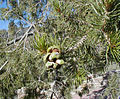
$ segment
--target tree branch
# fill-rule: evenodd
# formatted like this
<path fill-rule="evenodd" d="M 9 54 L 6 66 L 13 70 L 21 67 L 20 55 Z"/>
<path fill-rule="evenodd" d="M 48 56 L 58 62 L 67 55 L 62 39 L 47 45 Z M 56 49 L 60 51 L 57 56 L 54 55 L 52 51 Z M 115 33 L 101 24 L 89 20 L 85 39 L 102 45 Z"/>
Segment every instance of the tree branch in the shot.
<path fill-rule="evenodd" d="M 77 49 L 80 45 L 82 45 L 85 40 L 86 40 L 87 36 L 86 35 L 82 37 L 75 45 L 68 49 L 68 51 L 75 49 L 73 50 Z"/>
<path fill-rule="evenodd" d="M 7 46 L 14 44 L 14 42 L 18 42 L 23 36 L 20 36 L 7 43 Z M 28 33 L 28 36 L 32 36 L 34 34 L 32 33 Z M 23 40 L 25 38 L 24 36 Z"/>
<path fill-rule="evenodd" d="M 9 62 L 7 61 L 0 67 L 0 72 L 4 66 Z"/>

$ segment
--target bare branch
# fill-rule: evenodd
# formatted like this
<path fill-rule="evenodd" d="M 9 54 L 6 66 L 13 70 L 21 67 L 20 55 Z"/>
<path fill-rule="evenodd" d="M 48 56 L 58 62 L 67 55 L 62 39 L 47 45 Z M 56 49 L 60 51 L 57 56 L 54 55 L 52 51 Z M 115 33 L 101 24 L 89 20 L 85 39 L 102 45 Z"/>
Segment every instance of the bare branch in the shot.
<path fill-rule="evenodd" d="M 6 51 L 8 53 L 15 51 L 18 48 L 18 46 L 22 45 L 20 43 L 21 43 L 21 41 L 23 41 L 25 39 L 26 36 L 30 36 L 33 35 L 33 32 L 30 32 L 31 31 L 31 29 L 33 26 L 31 25 L 23 36 L 21 36 L 7 43 L 7 46 L 14 44 L 15 42 L 18 42 L 18 44 L 17 44 L 16 48 L 14 48 L 13 50 L 10 50 L 10 51 Z M 19 41 L 19 42 L 18 41 Z"/>
<path fill-rule="evenodd" d="M 11 12 L 14 10 L 10 10 L 6 12 L 2 15 L 5 17 Z"/>
<path fill-rule="evenodd" d="M 0 67 L 0 72 L 4 66 L 9 62 L 7 61 Z"/>
<path fill-rule="evenodd" d="M 36 31 L 36 32 L 40 33 L 39 32 L 34 24 L 33 24 L 26 20 L 21 16 L 17 15 L 28 24 L 32 26 L 33 26 Z"/>
<path fill-rule="evenodd" d="M 14 44 L 14 42 L 18 42 L 23 36 L 20 36 L 11 41 L 7 43 L 7 46 Z M 32 36 L 34 34 L 32 33 L 28 33 L 28 36 Z M 24 39 L 24 38 L 23 37 L 23 39 Z"/>
<path fill-rule="evenodd" d="M 30 22 L 26 20 L 21 16 L 17 14 L 20 19 L 24 20 L 27 24 L 32 25 Z"/>
<path fill-rule="evenodd" d="M 75 45 L 68 49 L 69 51 L 75 49 L 73 50 L 77 49 L 80 45 L 82 45 L 85 40 L 86 40 L 87 36 L 86 35 L 82 37 Z"/>

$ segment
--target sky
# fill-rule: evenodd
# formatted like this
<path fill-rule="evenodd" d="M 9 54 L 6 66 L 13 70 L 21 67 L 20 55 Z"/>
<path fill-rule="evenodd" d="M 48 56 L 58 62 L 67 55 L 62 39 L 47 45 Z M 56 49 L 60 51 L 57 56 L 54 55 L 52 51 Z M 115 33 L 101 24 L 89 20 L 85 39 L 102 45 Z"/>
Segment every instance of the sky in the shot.
<path fill-rule="evenodd" d="M 9 30 L 8 29 L 8 27 L 9 21 L 6 21 L 0 20 L 0 30 L 3 29 Z M 6 7 L 6 3 L 5 2 L 1 4 L 0 2 L 0 8 Z M 1 0 L 0 1 L 1 3 Z"/>
<path fill-rule="evenodd" d="M 8 25 L 10 21 L 2 20 L 0 20 L 0 30 L 3 29 L 9 30 L 8 29 Z M 0 8 L 5 8 L 6 6 L 6 2 L 4 2 L 1 4 L 0 2 Z M 19 22 L 17 21 L 19 20 L 15 20 L 15 23 Z M 49 15 L 49 12 L 46 13 Z M 20 0 L 18 0 L 18 1 L 19 1 Z M 1 0 L 0 1 L 1 2 Z"/>

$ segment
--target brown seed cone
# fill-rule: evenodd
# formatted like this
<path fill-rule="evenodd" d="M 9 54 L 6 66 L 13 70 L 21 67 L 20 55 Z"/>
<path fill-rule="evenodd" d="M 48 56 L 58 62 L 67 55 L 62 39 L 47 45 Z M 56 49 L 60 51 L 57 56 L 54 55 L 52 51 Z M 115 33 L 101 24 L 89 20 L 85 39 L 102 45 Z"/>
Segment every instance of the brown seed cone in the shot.
<path fill-rule="evenodd" d="M 56 48 L 52 50 L 52 52 L 56 52 L 60 53 L 59 49 Z"/>

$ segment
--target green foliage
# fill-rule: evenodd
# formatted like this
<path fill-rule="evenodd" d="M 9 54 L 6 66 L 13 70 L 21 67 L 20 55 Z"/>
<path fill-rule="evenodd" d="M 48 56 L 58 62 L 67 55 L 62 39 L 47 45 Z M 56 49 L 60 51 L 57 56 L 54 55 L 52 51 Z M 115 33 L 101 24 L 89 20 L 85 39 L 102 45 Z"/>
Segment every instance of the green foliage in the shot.
<path fill-rule="evenodd" d="M 53 82 L 57 80 L 60 84 L 59 84 L 65 98 L 69 96 L 73 86 L 78 87 L 83 81 L 87 79 L 88 74 L 100 73 L 104 71 L 105 66 L 112 62 L 120 63 L 120 20 L 119 21 L 120 13 L 120 0 L 76 0 L 78 1 L 72 0 L 49 0 L 45 6 L 44 3 L 46 2 L 40 2 L 40 0 L 20 0 L 18 4 L 15 0 L 12 0 L 7 8 L 1 8 L 1 18 L 8 20 L 14 20 L 18 19 L 21 24 L 21 27 L 26 30 L 24 34 L 17 42 L 13 43 L 9 46 L 6 46 L 7 40 L 1 37 L 0 38 L 0 59 L 1 57 L 0 66 L 7 60 L 9 61 L 4 68 L 0 72 L 0 95 L 2 92 L 3 96 L 8 96 L 12 97 L 15 93 L 16 90 L 22 87 L 27 87 L 28 89 L 35 90 L 38 86 L 41 90 L 44 89 L 50 89 L 49 82 Z M 60 59 L 62 59 L 66 62 L 61 66 L 61 68 L 53 70 L 53 72 L 47 70 L 44 61 L 43 63 L 43 58 L 47 51 L 50 46 L 55 47 L 53 46 L 58 46 L 60 49 L 60 55 L 61 53 Z M 11 21 L 9 29 L 13 30 L 14 34 L 16 33 L 14 21 Z M 31 31 L 33 36 L 28 36 Z"/>
<path fill-rule="evenodd" d="M 11 21 L 8 26 L 8 33 L 14 35 L 15 35 L 17 31 L 17 27 L 15 23 L 13 22 L 15 21 Z"/>
<path fill-rule="evenodd" d="M 52 34 L 54 35 L 50 34 L 51 35 L 43 34 L 41 36 L 37 33 L 36 35 L 35 33 L 35 38 L 34 45 L 35 49 L 39 50 L 41 54 L 42 54 L 46 53 L 48 48 L 51 46 L 56 46 L 54 45 L 59 46 L 60 46 L 60 42 L 57 38 L 56 35 Z"/>
<path fill-rule="evenodd" d="M 101 32 L 105 33 L 104 34 L 105 39 L 106 39 L 108 44 L 105 45 L 108 46 L 106 52 L 106 56 L 109 56 L 107 57 L 105 58 L 111 57 L 108 55 L 112 55 L 112 56 L 111 60 L 112 58 L 116 61 L 119 62 L 119 51 L 118 51 L 119 49 L 118 48 L 120 40 L 119 39 L 119 25 L 118 27 L 119 21 L 119 6 L 120 8 L 119 3 L 119 1 L 117 0 L 103 0 L 103 2 L 100 0 L 96 0 L 96 2 L 94 2 L 91 0 L 91 2 L 90 3 L 95 13 L 94 12 L 95 16 L 94 14 L 95 17 L 91 18 L 86 17 L 89 19 L 90 19 L 90 23 L 94 26 L 94 28 L 101 29 Z M 113 46 L 115 45 L 117 44 L 117 46 Z M 92 19 L 94 20 L 91 20 Z"/>
<path fill-rule="evenodd" d="M 2 96 L 11 97 L 15 95 L 17 90 L 18 89 L 24 86 L 28 88 L 29 89 L 34 89 L 38 87 L 38 86 L 40 87 L 44 87 L 44 84 L 38 81 L 39 77 L 40 74 L 44 71 L 44 67 L 42 63 L 43 63 L 40 56 L 35 57 L 35 52 L 31 53 L 28 52 L 23 50 L 19 50 L 15 52 L 7 55 L 7 57 L 13 57 L 8 61 L 10 61 L 4 69 L 4 71 L 5 72 L 1 73 L 0 78 L 0 92 L 2 92 Z"/>
<path fill-rule="evenodd" d="M 108 53 L 112 55 L 111 59 L 112 57 L 116 60 L 115 61 L 119 63 L 120 61 L 120 51 L 119 53 L 120 49 L 120 39 L 119 32 L 117 33 L 111 33 L 110 37 L 111 35 L 110 40 L 110 45 L 108 45 L 107 52 L 105 53 Z"/>
<path fill-rule="evenodd" d="M 36 34 L 35 37 L 35 41 L 36 41 L 34 45 L 36 46 L 34 47 L 42 53 L 46 53 L 47 50 L 49 46 L 49 44 L 48 40 L 47 35 L 44 34 L 44 36 L 43 34 L 41 38 L 39 34 Z"/>
<path fill-rule="evenodd" d="M 108 86 L 104 93 L 104 94 L 101 98 L 105 96 L 108 96 L 112 98 L 115 98 L 119 96 L 120 90 L 119 88 L 120 80 L 118 76 L 119 76 L 119 73 L 115 72 L 114 72 L 110 74 L 108 78 L 109 79 L 108 84 Z"/>

